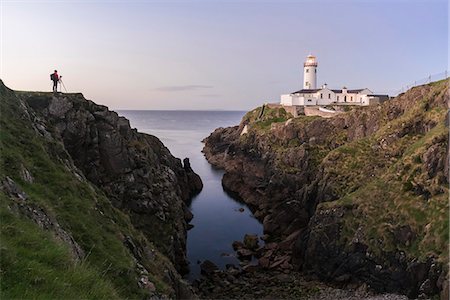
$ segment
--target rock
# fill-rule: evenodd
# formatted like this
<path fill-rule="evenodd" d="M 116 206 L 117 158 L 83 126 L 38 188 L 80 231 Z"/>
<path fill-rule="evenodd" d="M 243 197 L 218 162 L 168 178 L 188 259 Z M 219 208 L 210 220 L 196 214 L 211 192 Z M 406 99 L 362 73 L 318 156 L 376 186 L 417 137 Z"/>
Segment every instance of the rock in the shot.
<path fill-rule="evenodd" d="M 47 128 L 58 142 L 62 143 L 74 164 L 72 170 L 80 170 L 86 180 L 99 187 L 111 201 L 114 206 L 128 214 L 133 225 L 152 240 L 156 235 L 161 237 L 157 242 L 163 253 L 175 264 L 179 272 L 187 272 L 186 245 L 187 230 L 192 227 L 187 225 L 194 217 L 185 204 L 202 189 L 203 184 L 199 176 L 193 171 L 188 158 L 181 160 L 172 156 L 169 150 L 154 136 L 138 132 L 130 127 L 129 121 L 106 107 L 85 99 L 81 94 L 67 94 L 62 97 L 40 96 L 31 93 L 22 95 L 24 101 L 31 107 L 38 118 L 42 120 L 41 125 Z M 30 178 L 25 173 L 23 178 Z"/>
<path fill-rule="evenodd" d="M 297 230 L 291 234 L 285 239 L 280 243 L 278 244 L 278 248 L 280 248 L 282 250 L 291 250 L 294 244 L 298 238 L 302 230 Z"/>
<path fill-rule="evenodd" d="M 431 295 L 432 295 L 436 292 L 435 291 L 430 280 L 431 279 L 427 279 L 420 285 L 419 292 L 420 294 Z"/>
<path fill-rule="evenodd" d="M 275 278 L 278 282 L 284 283 L 288 283 L 293 281 L 295 279 L 290 276 L 286 274 L 278 274 L 280 275 L 276 275 Z"/>
<path fill-rule="evenodd" d="M 238 209 L 239 212 L 244 212 L 245 210 L 245 209 L 241 207 L 241 208 Z"/>
<path fill-rule="evenodd" d="M 225 267 L 227 270 L 232 269 L 237 269 L 237 267 L 233 264 L 226 264 Z"/>
<path fill-rule="evenodd" d="M 142 276 L 139 280 L 138 284 L 142 289 L 146 289 L 150 291 L 151 292 L 155 292 L 156 290 L 156 288 L 154 284 L 150 281 L 149 280 L 147 276 Z"/>
<path fill-rule="evenodd" d="M 53 97 L 50 104 L 48 108 L 49 113 L 53 116 L 57 118 L 63 118 L 66 113 L 73 107 L 73 103 L 70 101 L 65 97 L 57 98 L 59 97 Z"/>
<path fill-rule="evenodd" d="M 219 270 L 219 268 L 214 263 L 209 260 L 204 260 L 200 265 L 201 274 L 203 274 L 209 276 Z"/>
<path fill-rule="evenodd" d="M 260 237 L 261 240 L 266 241 L 268 240 L 269 236 L 268 234 L 264 234 L 264 235 Z"/>
<path fill-rule="evenodd" d="M 234 241 L 232 244 L 233 250 L 236 251 L 242 248 L 244 248 L 244 244 L 242 242 L 238 241 Z"/>
<path fill-rule="evenodd" d="M 254 253 L 250 250 L 243 248 L 242 249 L 238 249 L 237 252 L 238 258 L 242 260 L 250 260 L 253 254 Z"/>
<path fill-rule="evenodd" d="M 441 300 L 448 300 L 450 296 L 450 291 L 449 293 L 450 287 L 448 286 L 450 286 L 448 278 L 443 282 L 442 287 L 440 294 L 440 296 Z"/>
<path fill-rule="evenodd" d="M 242 269 L 244 272 L 251 273 L 257 272 L 260 268 L 260 266 L 259 265 L 255 265 L 249 264 L 250 265 L 243 266 Z"/>
<path fill-rule="evenodd" d="M 258 244 L 258 236 L 256 235 L 252 235 L 246 234 L 244 237 L 244 241 L 243 241 L 245 248 L 252 250 L 256 250 L 257 249 L 259 245 Z"/>
<path fill-rule="evenodd" d="M 270 262 L 269 258 L 265 257 L 260 257 L 262 258 L 259 258 L 258 262 L 261 267 L 265 269 L 269 268 L 270 264 Z"/>
<path fill-rule="evenodd" d="M 264 248 L 267 250 L 273 250 L 278 248 L 278 244 L 273 242 L 271 243 L 270 243 L 265 244 Z"/>
<path fill-rule="evenodd" d="M 190 165 L 189 158 L 184 158 L 183 163 L 184 165 L 184 169 L 187 175 L 189 183 L 190 183 L 190 197 L 192 197 L 199 193 L 203 188 L 203 184 L 201 179 L 200 176 L 193 171 Z"/>
<path fill-rule="evenodd" d="M 352 277 L 348 274 L 344 274 L 344 275 L 339 276 L 335 278 L 335 281 L 341 283 L 343 283 L 348 282 L 351 278 Z"/>
<path fill-rule="evenodd" d="M 273 252 L 269 255 L 263 254 L 262 264 L 270 263 L 269 267 L 301 269 L 326 281 L 346 281 L 348 275 L 351 281 L 363 282 L 376 291 L 388 291 L 418 297 L 420 289 L 428 290 L 436 284 L 426 258 L 419 267 L 414 259 L 418 251 L 411 251 L 411 245 L 418 243 L 421 258 L 433 252 L 429 244 L 416 239 L 440 235 L 433 226 L 434 218 L 425 221 L 430 224 L 419 234 L 415 216 L 410 213 L 416 209 L 415 204 L 404 203 L 405 213 L 401 220 L 387 207 L 398 207 L 397 199 L 417 195 L 422 197 L 426 205 L 441 198 L 432 196 L 448 193 L 448 128 L 441 134 L 434 135 L 432 128 L 448 121 L 448 81 L 417 87 L 382 105 L 353 110 L 328 119 L 318 118 L 307 122 L 305 117 L 294 118 L 286 125 L 281 122 L 271 122 L 269 116 L 274 117 L 282 111 L 279 107 L 272 107 L 270 113 L 260 115 L 263 108 L 249 112 L 238 126 L 216 129 L 205 141 L 204 153 L 210 163 L 225 171 L 222 183 L 225 189 L 233 192 L 255 211 L 255 215 L 263 224 L 265 234 L 270 234 L 270 241 L 277 241 L 279 246 L 266 244 L 265 250 Z M 270 257 L 285 252 L 294 259 L 287 261 L 270 261 Z M 245 124 L 251 128 L 244 138 L 239 135 Z M 267 127 L 260 131 L 255 120 L 267 122 Z M 419 150 L 416 143 L 425 137 L 428 141 Z M 434 211 L 442 219 L 446 219 L 446 210 Z M 404 152 L 411 147 L 415 148 L 413 156 Z M 374 199 L 383 198 L 383 205 L 373 203 Z M 390 182 L 405 182 L 403 187 Z M 383 223 L 375 223 L 383 214 Z M 431 117 L 429 111 L 440 111 Z M 379 185 L 371 186 L 375 178 Z M 443 254 L 438 250 L 436 254 L 441 258 Z M 284 121 L 292 117 L 286 114 Z M 381 191 L 386 187 L 389 194 Z"/>
<path fill-rule="evenodd" d="M 270 266 L 271 269 L 278 268 L 276 267 L 280 267 L 284 264 L 289 262 L 290 258 L 291 257 L 287 255 L 283 255 L 285 256 L 277 257 L 275 258 L 273 263 Z M 285 268 L 288 268 L 288 265 L 286 265 Z"/>
<path fill-rule="evenodd" d="M 393 233 L 396 241 L 399 245 L 404 245 L 409 246 L 413 241 L 416 237 L 416 235 L 409 225 L 405 225 L 407 226 L 400 226 L 394 229 Z"/>
<path fill-rule="evenodd" d="M 29 172 L 22 164 L 20 174 L 21 177 L 25 182 L 32 183 L 34 182 L 34 179 L 30 172 Z"/>

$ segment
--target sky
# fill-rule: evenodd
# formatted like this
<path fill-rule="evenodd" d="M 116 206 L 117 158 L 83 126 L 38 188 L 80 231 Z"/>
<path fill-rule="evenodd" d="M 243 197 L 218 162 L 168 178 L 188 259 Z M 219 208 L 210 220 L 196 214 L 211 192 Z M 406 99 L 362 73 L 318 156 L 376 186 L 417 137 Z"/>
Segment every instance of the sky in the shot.
<path fill-rule="evenodd" d="M 232 1 L 219 0 L 113 1 L 20 1 L 0 0 L 0 77 L 8 87 L 17 90 L 51 91 L 52 85 L 49 75 L 57 68 L 68 92 L 81 92 L 87 98 L 112 109 L 247 110 L 268 102 L 279 102 L 279 96 L 302 88 L 303 64 L 306 56 L 311 53 L 318 57 L 318 84 L 327 83 L 329 88 L 369 88 L 375 93 L 396 94 L 404 86 L 429 75 L 443 72 L 449 68 L 449 24 L 448 19 L 449 9 L 447 0 L 298 0 L 258 1 L 254 0 Z"/>

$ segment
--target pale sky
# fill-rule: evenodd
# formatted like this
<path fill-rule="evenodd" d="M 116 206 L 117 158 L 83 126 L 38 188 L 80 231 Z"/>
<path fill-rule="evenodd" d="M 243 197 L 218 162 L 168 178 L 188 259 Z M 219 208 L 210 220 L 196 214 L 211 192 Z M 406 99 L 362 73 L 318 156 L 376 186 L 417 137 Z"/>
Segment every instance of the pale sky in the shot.
<path fill-rule="evenodd" d="M 115 109 L 206 109 L 247 110 L 267 102 L 278 102 L 280 94 L 292 92 L 302 87 L 302 63 L 310 52 L 318 58 L 318 86 L 326 82 L 330 88 L 369 88 L 376 93 L 395 93 L 403 86 L 429 75 L 445 71 L 448 67 L 448 4 L 446 0 L 353 0 L 335 1 L 329 0 L 227 1 L 223 0 L 157 1 L 1 1 L 1 36 L 0 77 L 8 87 L 18 90 L 40 90 L 51 91 L 50 73 L 56 68 L 62 76 L 66 87 L 71 92 L 82 92 L 87 98 Z"/>

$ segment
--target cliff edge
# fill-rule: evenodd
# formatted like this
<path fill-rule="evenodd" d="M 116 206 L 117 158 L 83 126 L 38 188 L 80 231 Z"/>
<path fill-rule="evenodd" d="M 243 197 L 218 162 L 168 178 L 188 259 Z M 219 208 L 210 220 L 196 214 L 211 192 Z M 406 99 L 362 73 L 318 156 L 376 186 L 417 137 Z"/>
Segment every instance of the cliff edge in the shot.
<path fill-rule="evenodd" d="M 2 295 L 27 297 L 27 291 L 53 298 L 76 297 L 111 297 L 116 298 L 162 296 L 189 298 L 194 296 L 190 287 L 178 274 L 187 271 L 186 252 L 187 224 L 193 217 L 185 203 L 202 189 L 201 178 L 190 169 L 189 159 L 181 160 L 172 156 L 169 151 L 156 137 L 138 132 L 130 127 L 129 121 L 104 107 L 86 99 L 80 94 L 59 94 L 55 96 L 50 93 L 11 91 L 0 81 L 1 103 L 1 177 L 2 221 L 2 245 L 2 270 Z M 31 245 L 32 253 L 23 253 L 24 245 Z M 69 278 L 71 273 L 64 275 L 68 268 L 80 279 Z M 61 287 L 51 280 L 53 276 L 61 279 Z M 94 286 L 98 277 L 99 287 Z"/>
<path fill-rule="evenodd" d="M 414 88 L 390 101 L 380 105 L 355 109 L 328 119 L 304 116 L 294 118 L 282 108 L 260 107 L 246 114 L 239 126 L 218 129 L 205 139 L 204 153 L 210 163 L 225 170 L 223 186 L 251 206 L 255 215 L 262 223 L 270 245 L 259 260 L 260 268 L 282 268 L 286 271 L 295 270 L 341 286 L 347 286 L 364 283 L 377 292 L 399 292 L 414 297 L 440 294 L 448 298 L 448 152 L 448 79 Z"/>

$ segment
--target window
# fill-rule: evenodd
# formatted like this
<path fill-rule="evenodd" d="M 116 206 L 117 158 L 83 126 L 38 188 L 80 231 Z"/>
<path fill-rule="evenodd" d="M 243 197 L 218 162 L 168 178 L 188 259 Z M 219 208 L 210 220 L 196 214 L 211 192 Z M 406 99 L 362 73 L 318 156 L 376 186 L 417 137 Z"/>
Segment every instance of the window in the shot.
<path fill-rule="evenodd" d="M 344 97 L 344 102 L 348 101 L 347 100 L 347 97 L 345 95 Z"/>
<path fill-rule="evenodd" d="M 308 88 L 310 84 L 309 83 L 309 82 L 305 82 L 305 84 Z"/>
<path fill-rule="evenodd" d="M 321 92 L 320 97 L 322 100 L 323 98 L 323 94 Z"/>
<path fill-rule="evenodd" d="M 339 96 L 337 96 L 337 101 L 339 101 Z"/>
<path fill-rule="evenodd" d="M 313 100 L 309 99 L 306 101 L 310 102 Z"/>
<path fill-rule="evenodd" d="M 317 69 L 315 69 L 315 73 L 317 73 Z"/>
<path fill-rule="evenodd" d="M 328 94 L 328 99 L 331 99 L 331 94 Z"/>
<path fill-rule="evenodd" d="M 306 69 L 306 73 L 309 73 L 309 69 Z"/>
<path fill-rule="evenodd" d="M 350 100 L 353 101 L 353 97 L 352 95 Z"/>

